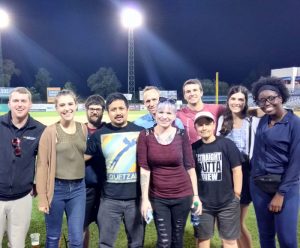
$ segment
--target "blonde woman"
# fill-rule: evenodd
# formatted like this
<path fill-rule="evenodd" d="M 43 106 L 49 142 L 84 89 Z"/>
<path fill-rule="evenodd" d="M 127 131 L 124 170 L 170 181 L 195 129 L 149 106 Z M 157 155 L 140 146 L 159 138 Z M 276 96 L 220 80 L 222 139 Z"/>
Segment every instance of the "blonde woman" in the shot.
<path fill-rule="evenodd" d="M 183 237 L 186 221 L 193 202 L 198 202 L 197 214 L 201 214 L 201 202 L 198 195 L 197 181 L 192 151 L 186 132 L 173 126 L 176 116 L 176 109 L 175 100 L 172 99 L 160 98 L 157 108 L 155 118 L 157 125 L 140 133 L 137 149 L 138 155 L 138 163 L 140 167 L 142 198 L 141 211 L 143 216 L 147 221 L 147 212 L 153 210 L 155 224 L 157 231 L 157 247 L 183 247 Z"/>
<path fill-rule="evenodd" d="M 36 179 L 38 196 L 39 196 L 38 207 L 41 212 L 45 213 L 46 231 L 46 247 L 58 247 L 61 231 L 64 211 L 66 213 L 68 226 L 68 236 L 71 247 L 82 247 L 83 239 L 83 230 L 85 211 L 85 203 L 86 197 L 84 177 L 85 169 L 84 154 L 86 147 L 86 126 L 74 121 L 75 113 L 77 109 L 77 102 L 75 94 L 71 91 L 67 90 L 62 90 L 57 95 L 55 101 L 56 110 L 60 116 L 60 120 L 52 125 L 48 126 L 43 133 L 40 140 L 37 167 Z"/>

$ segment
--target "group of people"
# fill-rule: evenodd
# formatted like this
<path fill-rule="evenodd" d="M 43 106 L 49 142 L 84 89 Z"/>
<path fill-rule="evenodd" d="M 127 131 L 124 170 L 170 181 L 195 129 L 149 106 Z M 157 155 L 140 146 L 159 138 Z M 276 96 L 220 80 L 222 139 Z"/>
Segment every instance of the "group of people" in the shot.
<path fill-rule="evenodd" d="M 149 85 L 144 89 L 143 102 L 149 113 L 132 122 L 128 121 L 129 103 L 122 93 L 112 93 L 105 100 L 99 95 L 90 95 L 85 104 L 88 123 L 83 124 L 74 120 L 78 102 L 75 94 L 69 90 L 61 90 L 55 98 L 55 106 L 60 118 L 58 122 L 46 127 L 32 118 L 28 113 L 31 106 L 31 93 L 23 87 L 15 88 L 10 95 L 8 104 L 11 111 L 0 117 L 0 146 L 4 152 L 0 153 L 0 244 L 5 230 L 11 247 L 24 247 L 26 235 L 30 224 L 32 205 L 32 196 L 38 195 L 38 209 L 45 214 L 46 232 L 46 247 L 58 247 L 61 234 L 63 214 L 67 216 L 69 247 L 89 247 L 89 224 L 95 221 L 99 229 L 99 248 L 114 247 L 121 222 L 124 223 L 129 247 L 143 247 L 146 221 L 151 221 L 152 213 L 157 232 L 157 247 L 184 247 L 183 238 L 186 223 L 191 207 L 200 220 L 194 227 L 197 248 L 209 247 L 216 225 L 224 248 L 231 247 L 252 248 L 251 236 L 245 223 L 249 204 L 253 202 L 256 216 L 261 247 L 266 248 L 276 247 L 276 234 L 281 247 L 297 247 L 297 232 L 299 201 L 300 149 L 300 119 L 290 110 L 284 108 L 284 103 L 288 100 L 289 92 L 281 80 L 270 77 L 261 79 L 253 84 L 252 92 L 254 100 L 263 113 L 258 117 L 248 107 L 248 90 L 242 86 L 234 86 L 229 89 L 226 106 L 202 103 L 203 88 L 199 79 L 189 79 L 183 85 L 183 95 L 188 105 L 177 111 L 175 100 L 161 97 L 158 88 Z M 105 109 L 111 122 L 105 123 L 101 120 Z"/>

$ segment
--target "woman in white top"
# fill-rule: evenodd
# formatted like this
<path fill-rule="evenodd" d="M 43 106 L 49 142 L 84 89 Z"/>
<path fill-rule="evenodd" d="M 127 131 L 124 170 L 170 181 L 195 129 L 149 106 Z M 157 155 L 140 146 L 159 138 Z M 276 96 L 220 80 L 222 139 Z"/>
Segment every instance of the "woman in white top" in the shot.
<path fill-rule="evenodd" d="M 238 241 L 238 246 L 244 248 L 248 248 L 252 247 L 251 236 L 246 226 L 245 221 L 249 205 L 252 201 L 249 188 L 250 170 L 250 166 L 249 162 L 252 155 L 255 133 L 259 120 L 259 118 L 248 116 L 248 90 L 242 86 L 234 86 L 229 89 L 227 100 L 226 108 L 224 115 L 219 118 L 217 131 L 217 135 L 221 135 L 231 139 L 235 143 L 239 150 L 243 159 L 242 158 L 243 184 L 242 191 L 240 200 L 241 212 L 240 220 L 241 224 L 241 235 Z"/>

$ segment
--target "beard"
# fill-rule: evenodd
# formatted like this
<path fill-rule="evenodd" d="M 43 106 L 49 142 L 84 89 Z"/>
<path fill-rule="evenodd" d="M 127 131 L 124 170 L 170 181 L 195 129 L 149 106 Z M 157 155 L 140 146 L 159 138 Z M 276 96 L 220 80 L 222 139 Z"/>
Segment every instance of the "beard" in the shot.
<path fill-rule="evenodd" d="M 88 122 L 90 123 L 97 128 L 101 127 L 102 121 L 102 115 L 100 115 L 96 120 L 94 117 L 94 119 L 89 116 L 87 116 Z"/>

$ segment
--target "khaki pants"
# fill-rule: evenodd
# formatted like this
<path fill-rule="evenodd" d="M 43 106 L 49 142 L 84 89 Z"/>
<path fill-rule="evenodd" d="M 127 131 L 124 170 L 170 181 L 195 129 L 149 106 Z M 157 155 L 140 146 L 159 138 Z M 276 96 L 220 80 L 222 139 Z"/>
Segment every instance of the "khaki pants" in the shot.
<path fill-rule="evenodd" d="M 30 225 L 32 206 L 32 196 L 29 194 L 24 197 L 16 200 L 8 201 L 0 201 L 0 248 L 2 248 L 2 241 L 5 230 L 8 236 L 9 244 L 10 248 L 20 248 L 25 247 L 25 241 L 28 230 Z"/>

